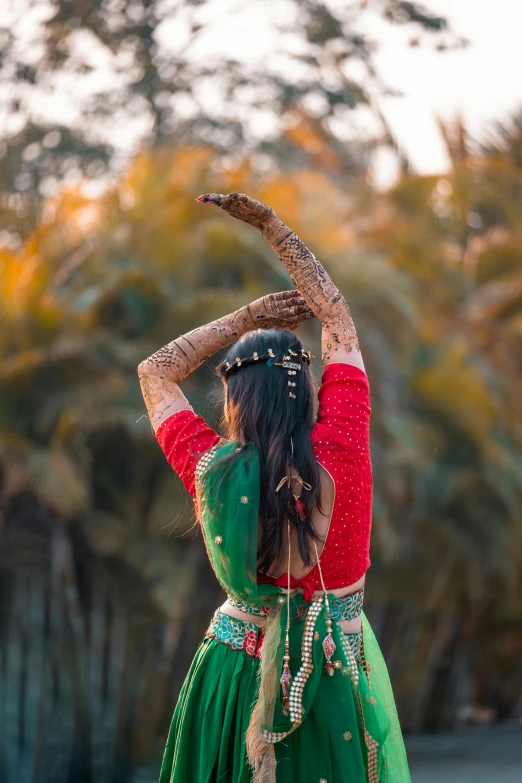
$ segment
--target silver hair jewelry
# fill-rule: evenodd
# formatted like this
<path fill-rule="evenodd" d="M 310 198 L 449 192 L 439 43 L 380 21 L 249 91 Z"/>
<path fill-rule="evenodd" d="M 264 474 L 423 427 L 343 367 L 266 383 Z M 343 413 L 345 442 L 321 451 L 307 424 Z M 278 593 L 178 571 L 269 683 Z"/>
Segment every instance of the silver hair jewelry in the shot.
<path fill-rule="evenodd" d="M 274 361 L 276 355 L 273 349 L 269 347 L 265 356 L 260 356 L 258 352 L 253 352 L 252 356 L 248 357 L 236 357 L 233 363 L 227 360 L 222 363 L 226 374 L 233 369 L 241 368 L 244 364 L 248 366 L 253 362 L 261 363 L 265 362 L 269 366 L 275 365 L 281 367 L 286 370 L 289 376 L 296 376 L 301 371 L 303 362 L 311 365 L 311 359 L 315 357 L 308 351 L 301 349 L 299 353 L 287 348 L 289 354 L 283 354 L 282 361 Z M 297 386 L 296 381 L 288 380 L 288 397 L 295 400 L 298 396 L 291 390 Z M 296 356 L 301 362 L 294 360 Z"/>

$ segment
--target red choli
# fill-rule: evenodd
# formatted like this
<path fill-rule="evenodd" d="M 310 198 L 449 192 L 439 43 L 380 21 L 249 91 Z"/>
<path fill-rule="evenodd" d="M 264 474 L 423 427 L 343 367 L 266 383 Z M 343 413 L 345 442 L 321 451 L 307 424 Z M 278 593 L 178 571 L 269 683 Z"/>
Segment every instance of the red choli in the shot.
<path fill-rule="evenodd" d="M 312 442 L 316 459 L 331 475 L 335 488 L 334 504 L 325 544 L 320 559 L 326 589 L 331 590 L 347 586 L 359 580 L 370 566 L 369 552 L 372 512 L 372 472 L 369 445 L 369 427 L 371 410 L 369 385 L 366 373 L 354 365 L 342 363 L 332 363 L 325 367 L 319 392 L 319 406 L 317 420 L 312 430 Z M 163 422 L 157 430 L 156 437 L 169 463 L 179 476 L 187 490 L 194 496 L 195 469 L 202 454 L 218 442 L 219 436 L 203 419 L 190 410 L 176 412 Z M 307 596 L 315 589 L 321 589 L 319 570 L 315 564 L 304 578 L 292 581 L 292 586 L 302 586 Z M 281 576 L 276 582 L 283 584 Z M 284 587 L 288 578 L 284 575 Z"/>

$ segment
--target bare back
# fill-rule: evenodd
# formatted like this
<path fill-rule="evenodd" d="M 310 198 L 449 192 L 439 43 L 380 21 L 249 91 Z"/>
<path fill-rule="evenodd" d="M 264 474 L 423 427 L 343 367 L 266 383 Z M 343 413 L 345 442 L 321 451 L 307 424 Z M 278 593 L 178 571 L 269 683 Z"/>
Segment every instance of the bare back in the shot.
<path fill-rule="evenodd" d="M 320 498 L 321 510 L 316 507 L 312 510 L 312 525 L 322 542 L 316 542 L 317 553 L 320 557 L 327 540 L 335 499 L 335 484 L 329 472 L 319 463 L 321 486 Z M 311 565 L 305 564 L 300 555 L 297 543 L 297 533 L 295 528 L 291 528 L 290 539 L 290 574 L 296 579 L 302 579 L 311 572 L 317 562 L 316 550 L 311 542 Z M 255 618 L 235 608 L 227 599 L 221 607 L 222 611 L 239 619 L 256 622 Z M 288 545 L 285 538 L 284 547 L 284 555 L 278 568 L 270 569 L 267 575 L 277 578 L 288 571 Z M 365 577 L 364 576 L 355 583 L 330 591 L 337 597 L 341 597 L 357 591 L 364 585 Z M 360 632 L 361 620 L 359 616 L 356 620 L 340 622 L 342 630 L 346 633 Z M 291 486 L 292 491 L 297 497 L 300 493 L 301 489 L 300 483 L 294 479 Z M 291 475 L 295 475 L 295 471 L 291 471 Z M 315 593 L 321 593 L 318 589 Z M 301 588 L 296 588 L 301 592 Z"/>

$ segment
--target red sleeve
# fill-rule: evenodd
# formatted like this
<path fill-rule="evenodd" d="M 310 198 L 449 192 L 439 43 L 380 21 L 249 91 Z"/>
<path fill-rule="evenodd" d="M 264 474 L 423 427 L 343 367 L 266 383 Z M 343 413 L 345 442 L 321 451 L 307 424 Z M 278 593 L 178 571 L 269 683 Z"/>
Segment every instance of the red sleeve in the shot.
<path fill-rule="evenodd" d="M 157 440 L 171 466 L 181 479 L 186 489 L 194 496 L 195 492 L 194 480 L 196 467 L 201 455 L 209 449 L 219 441 L 219 436 L 206 422 L 202 417 L 187 409 L 174 413 L 161 424 L 156 433 Z"/>
<path fill-rule="evenodd" d="M 322 381 L 318 396 L 319 402 L 317 421 L 314 427 L 314 441 L 324 437 L 352 450 L 361 451 L 369 451 L 369 430 L 371 410 L 369 382 L 366 373 L 357 366 L 345 363 L 333 363 L 326 366 L 323 372 Z"/>

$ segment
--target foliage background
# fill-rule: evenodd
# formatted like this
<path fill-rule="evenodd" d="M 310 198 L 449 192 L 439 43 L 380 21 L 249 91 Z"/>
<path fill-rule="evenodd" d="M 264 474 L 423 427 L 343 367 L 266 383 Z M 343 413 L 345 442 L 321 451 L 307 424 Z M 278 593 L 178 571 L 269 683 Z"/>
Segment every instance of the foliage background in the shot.
<path fill-rule="evenodd" d="M 515 721 L 521 717 L 521 594 L 522 396 L 522 121 L 496 129 L 495 142 L 481 147 L 469 141 L 462 123 L 441 127 L 453 164 L 441 176 L 417 176 L 395 148 L 402 169 L 397 184 L 386 192 L 375 192 L 366 173 L 373 148 L 395 144 L 384 123 L 371 141 L 345 143 L 331 122 L 362 100 L 378 115 L 369 42 L 356 37 L 356 16 L 336 16 L 330 6 L 310 2 L 295 32 L 307 50 L 309 80 L 268 72 L 252 84 L 279 116 L 268 145 L 253 133 L 240 88 L 250 76 L 240 63 L 228 63 L 226 97 L 237 110 L 234 120 L 196 106 L 189 123 L 164 96 L 165 117 L 156 116 L 136 153 L 122 165 L 107 139 L 100 146 L 97 121 L 126 107 L 132 90 L 145 95 L 149 112 L 157 90 L 175 93 L 221 73 L 179 55 L 177 72 L 159 66 L 152 32 L 166 4 L 56 2 L 43 28 L 40 57 L 28 71 L 15 24 L 0 67 L 2 78 L 19 97 L 17 132 L 3 135 L 0 268 L 0 780 L 96 783 L 154 779 L 176 694 L 198 641 L 221 597 L 198 537 L 189 532 L 194 512 L 151 436 L 135 373 L 138 361 L 175 336 L 270 291 L 289 287 L 287 275 L 255 232 L 193 202 L 204 191 L 246 191 L 270 203 L 317 253 L 349 300 L 361 340 L 372 391 L 372 451 L 375 485 L 373 549 L 367 594 L 369 612 L 389 665 L 405 731 L 454 729 L 467 720 Z M 89 30 L 115 55 L 133 50 L 139 60 L 127 91 L 77 109 L 83 123 L 58 126 L 32 113 L 31 90 L 50 89 L 58 75 L 71 74 L 72 34 Z M 407 24 L 442 48 L 459 44 L 444 21 L 411 3 L 383 2 L 375 9 L 393 24 Z M 185 381 L 184 389 L 194 406 L 215 425 L 219 420 L 220 392 L 211 362 Z M 343 64 L 356 58 L 367 65 L 359 84 L 343 78 Z M 314 355 L 320 356 L 318 323 L 301 329 Z M 199 13 L 205 2 L 169 5 L 173 14 Z M 323 111 L 311 110 L 310 95 L 322 94 Z M 72 75 L 82 78 L 77 52 Z"/>

